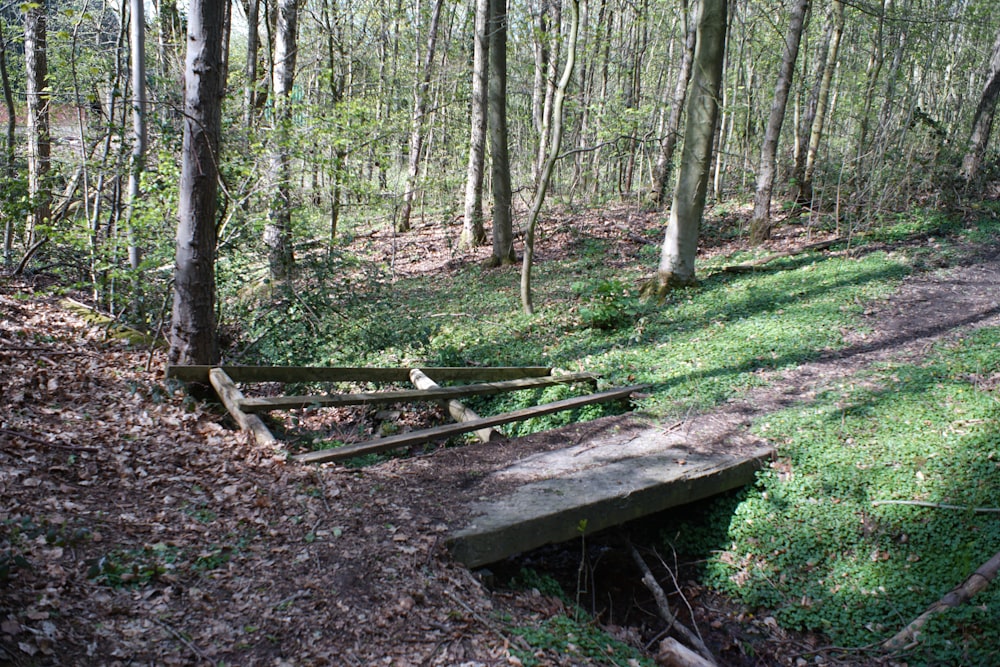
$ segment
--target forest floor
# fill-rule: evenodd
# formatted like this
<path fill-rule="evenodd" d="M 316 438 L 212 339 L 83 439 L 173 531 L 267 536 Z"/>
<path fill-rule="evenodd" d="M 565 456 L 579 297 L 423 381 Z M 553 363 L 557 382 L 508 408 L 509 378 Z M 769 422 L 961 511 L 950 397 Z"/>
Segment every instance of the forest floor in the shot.
<path fill-rule="evenodd" d="M 489 578 L 451 562 L 442 539 L 463 520 L 476 475 L 468 463 L 476 448 L 452 448 L 362 468 L 299 466 L 232 429 L 218 406 L 195 401 L 163 381 L 165 353 L 134 348 L 62 306 L 43 282 L 2 281 L 0 292 L 0 664 L 423 665 L 606 665 L 601 656 L 532 644 L 518 628 L 540 628 L 548 619 L 575 614 L 566 600 L 538 588 L 493 588 Z M 768 382 L 703 415 L 688 415 L 678 427 L 693 444 L 751 443 L 748 426 L 757 417 L 799 402 L 884 360 L 918 360 L 936 340 L 959 336 L 975 327 L 1000 325 L 1000 248 L 968 245 L 944 266 L 908 277 L 892 299 L 868 308 L 864 330 L 848 334 L 848 347 L 793 369 L 769 373 Z M 724 665 L 853 664 L 877 664 L 874 659 L 817 653 L 823 638 L 785 632 L 768 617 L 759 618 L 681 574 L 680 587 L 707 642 Z M 660 628 L 652 599 L 611 537 L 591 542 L 589 549 L 606 549 L 604 570 L 591 576 L 636 610 L 631 614 L 609 612 L 597 619 L 608 636 L 638 648 L 654 648 Z M 455 261 L 445 240 L 419 239 L 419 229 L 411 246 L 392 245 L 396 265 L 411 271 L 454 270 Z M 652 223 L 640 213 L 593 221 L 588 232 L 617 238 L 623 258 L 633 257 L 644 240 L 637 232 Z M 512 458 L 567 438 L 587 437 L 587 424 L 502 443 L 495 449 Z M 575 565 L 579 544 L 528 557 Z M 796 226 L 774 243 L 777 250 L 805 242 Z M 552 256 L 559 252 L 558 238 L 545 242 Z"/>

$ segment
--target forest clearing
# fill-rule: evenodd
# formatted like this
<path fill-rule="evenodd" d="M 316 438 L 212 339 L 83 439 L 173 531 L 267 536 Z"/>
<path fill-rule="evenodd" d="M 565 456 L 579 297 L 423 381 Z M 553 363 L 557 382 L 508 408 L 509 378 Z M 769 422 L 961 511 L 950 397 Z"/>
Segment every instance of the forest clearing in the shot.
<path fill-rule="evenodd" d="M 1000 172 L 993 125 L 1000 94 L 1000 17 L 992 0 L 395 0 L 121 0 L 40 0 L 0 9 L 0 229 L 0 662 L 21 666 L 57 664 L 362 665 L 906 665 L 1000 665 L 1000 436 L 997 387 L 1000 376 Z"/>

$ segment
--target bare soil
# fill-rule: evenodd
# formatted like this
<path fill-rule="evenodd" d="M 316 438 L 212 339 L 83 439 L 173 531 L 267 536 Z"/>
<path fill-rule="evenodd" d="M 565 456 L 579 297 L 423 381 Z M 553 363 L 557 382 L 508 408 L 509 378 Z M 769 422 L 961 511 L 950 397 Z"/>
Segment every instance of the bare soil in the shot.
<path fill-rule="evenodd" d="M 364 468 L 302 467 L 234 432 L 218 406 L 197 402 L 162 382 L 165 358 L 161 351 L 136 350 L 88 324 L 30 282 L 0 282 L 0 637 L 0 664 L 27 665 L 501 665 L 520 664 L 510 651 L 524 642 L 505 628 L 535 625 L 566 610 L 564 602 L 536 591 L 493 589 L 490 574 L 470 572 L 449 560 L 443 538 L 466 518 L 469 503 L 482 493 L 485 471 L 524 456 L 595 436 L 600 429 L 648 422 L 636 414 L 486 445 L 441 449 Z M 936 340 L 959 337 L 973 327 L 1000 325 L 1000 248 L 968 247 L 946 267 L 913 275 L 889 301 L 870 306 L 863 331 L 847 332 L 849 347 L 797 368 L 770 374 L 770 382 L 712 411 L 662 427 L 682 431 L 693 447 L 756 446 L 747 426 L 759 416 L 808 398 L 887 358 L 918 360 Z M 680 587 L 712 649 L 726 665 L 793 665 L 821 643 L 823 638 L 791 635 L 681 576 Z M 612 537 L 592 543 L 591 581 L 604 581 L 608 604 L 594 602 L 598 622 L 623 642 L 654 647 L 661 627 L 651 599 Z M 599 219 L 574 220 L 575 234 L 553 231 L 538 261 L 569 252 L 581 233 L 614 239 L 620 248 L 617 261 L 634 262 L 657 218 L 634 211 L 610 211 Z M 483 259 L 451 257 L 446 229 L 420 228 L 410 237 L 376 239 L 376 252 L 393 253 L 399 274 L 454 270 L 460 263 Z M 579 567 L 579 544 L 543 550 L 497 569 L 515 570 L 522 564 L 570 572 Z M 540 650 L 536 658 L 545 665 L 603 664 L 598 659 Z M 778 249 L 806 242 L 797 230 L 774 242 Z M 718 240 L 706 252 L 730 251 L 735 241 Z M 874 660 L 847 657 L 842 664 L 874 664 Z"/>

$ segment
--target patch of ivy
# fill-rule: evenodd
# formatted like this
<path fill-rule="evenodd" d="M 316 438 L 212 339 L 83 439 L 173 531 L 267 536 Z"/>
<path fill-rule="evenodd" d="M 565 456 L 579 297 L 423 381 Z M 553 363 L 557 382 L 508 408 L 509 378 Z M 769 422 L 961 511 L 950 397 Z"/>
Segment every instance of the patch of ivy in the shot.
<path fill-rule="evenodd" d="M 1000 438 L 997 433 L 998 397 L 990 379 L 1000 366 L 1000 329 L 990 328 L 938 347 L 923 365 L 885 364 L 859 382 L 826 392 L 809 406 L 787 410 L 756 424 L 757 433 L 779 445 L 779 462 L 761 474 L 757 484 L 728 521 L 728 544 L 707 565 L 708 582 L 752 606 L 768 609 L 784 627 L 827 633 L 836 644 L 858 646 L 886 639 L 960 582 L 995 553 L 1000 540 L 1000 525 L 994 516 L 940 506 L 1000 507 Z M 981 592 L 970 607 L 945 614 L 924 631 L 922 646 L 913 653 L 909 664 L 994 664 L 1000 657 L 1000 591 L 994 587 Z M 912 501 L 932 503 L 938 507 L 915 506 Z"/>

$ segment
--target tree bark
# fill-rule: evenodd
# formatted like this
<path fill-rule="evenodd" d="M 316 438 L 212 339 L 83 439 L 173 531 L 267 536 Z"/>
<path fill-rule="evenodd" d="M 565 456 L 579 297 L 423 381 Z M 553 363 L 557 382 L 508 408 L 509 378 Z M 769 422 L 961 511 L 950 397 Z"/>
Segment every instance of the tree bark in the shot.
<path fill-rule="evenodd" d="M 484 244 L 486 240 L 483 220 L 482 195 L 484 176 L 485 152 L 487 124 L 486 107 L 488 91 L 488 41 L 487 26 L 490 9 L 490 0 L 476 0 L 475 7 L 473 68 L 472 77 L 472 92 L 470 126 L 470 144 L 464 210 L 463 230 L 459 243 L 460 248 L 465 249 Z"/>
<path fill-rule="evenodd" d="M 535 159 L 532 165 L 532 181 L 538 184 L 541 171 L 548 154 L 548 146 L 552 136 L 553 110 L 558 63 L 560 52 L 560 41 L 562 17 L 562 0 L 541 0 L 539 11 L 538 22 L 535 28 L 536 52 L 535 88 L 533 95 L 533 111 L 537 106 L 536 125 L 538 141 Z M 538 59 L 539 52 L 543 58 Z"/>
<path fill-rule="evenodd" d="M 43 0 L 26 6 L 24 30 L 24 48 L 27 108 L 28 162 L 28 186 L 31 203 L 28 218 L 26 238 L 27 245 L 34 245 L 37 227 L 49 218 L 50 213 L 51 195 L 46 182 L 50 166 L 50 146 L 49 105 L 51 94 L 49 87 L 47 59 L 46 4 Z"/>
<path fill-rule="evenodd" d="M 812 200 L 813 180 L 818 152 L 826 120 L 833 77 L 836 70 L 840 44 L 844 28 L 844 5 L 842 0 L 834 0 L 831 8 L 833 27 L 817 99 L 815 114 L 810 132 L 803 171 L 799 186 L 798 201 L 806 203 Z"/>
<path fill-rule="evenodd" d="M 789 91 L 791 87 L 806 15 L 809 5 L 809 0 L 795 0 L 792 11 L 780 69 L 761 152 L 757 176 L 754 210 L 750 225 L 750 243 L 759 244 L 770 237 L 771 227 L 770 211 L 776 168 L 777 148 L 784 119 Z"/>
<path fill-rule="evenodd" d="M 218 362 L 215 315 L 215 295 L 216 207 L 219 133 L 221 122 L 221 105 L 224 83 L 221 79 L 223 4 L 229 0 L 191 0 L 188 14 L 184 129 L 178 210 L 179 216 L 169 362 L 176 365 L 213 364 Z"/>
<path fill-rule="evenodd" d="M 566 91 L 572 75 L 576 57 L 576 46 L 579 32 L 580 14 L 578 0 L 570 0 L 572 14 L 570 22 L 566 60 L 562 75 L 556 87 L 553 98 L 551 117 L 552 131 L 551 142 L 537 182 L 531 210 L 526 228 L 520 290 L 523 309 L 526 314 L 533 314 L 534 310 L 531 291 L 531 273 L 534 251 L 534 240 L 537 223 L 555 164 L 561 148 L 563 125 L 563 108 Z"/>
<path fill-rule="evenodd" d="M 895 635 L 883 642 L 882 646 L 889 650 L 897 650 L 905 648 L 912 643 L 918 643 L 921 630 L 931 617 L 948 609 L 960 606 L 968 602 L 977 594 L 988 587 L 1000 571 L 1000 552 L 998 552 L 971 575 L 961 584 L 935 603 Z"/>
<path fill-rule="evenodd" d="M 295 77 L 298 0 L 280 0 L 278 4 L 278 16 L 275 38 L 272 83 L 274 94 L 274 133 L 270 159 L 270 173 L 272 192 L 271 208 L 268 221 L 264 231 L 264 241 L 268 248 L 270 277 L 276 281 L 282 281 L 290 277 L 294 270 L 292 219 L 291 147 L 292 137 L 292 112 L 291 95 Z"/>
<path fill-rule="evenodd" d="M 133 311 L 137 310 L 141 297 L 142 281 L 138 274 L 141 258 L 134 227 L 135 207 L 141 196 L 140 184 L 145 165 L 147 141 L 146 111 L 147 105 L 145 55 L 145 16 L 143 0 L 130 0 L 130 43 L 132 98 L 132 146 L 129 169 L 126 222 L 128 241 L 128 253 L 129 265 L 133 273 L 133 293 L 132 297 Z"/>
<path fill-rule="evenodd" d="M 973 119 L 972 128 L 967 151 L 963 159 L 961 173 L 967 182 L 975 180 L 979 173 L 990 137 L 994 120 L 995 111 L 1000 93 L 1000 33 L 998 33 L 989 63 L 989 69 L 983 91 Z"/>
<path fill-rule="evenodd" d="M 718 99 L 724 62 L 727 26 L 727 0 L 703 0 L 698 26 L 691 88 L 687 105 L 684 142 L 669 220 L 662 249 L 654 291 L 660 296 L 673 287 L 693 284 L 695 280 L 695 261 L 700 226 L 705 204 L 708 181 L 712 163 L 712 150 L 718 114 Z"/>
<path fill-rule="evenodd" d="M 685 38 L 684 48 L 671 102 L 671 109 L 665 133 L 654 169 L 653 181 L 649 200 L 656 205 L 663 205 L 667 186 L 670 178 L 673 158 L 679 136 L 681 119 L 692 68 L 697 30 L 697 5 L 689 9 L 687 0 L 683 0 L 681 7 Z"/>
<path fill-rule="evenodd" d="M 257 99 L 257 89 L 259 42 L 259 20 L 260 0 L 249 0 L 247 7 L 248 34 L 247 39 L 247 60 L 245 66 L 244 109 L 244 124 L 248 130 L 252 128 L 256 117 Z"/>
<path fill-rule="evenodd" d="M 8 41 L 6 35 L 6 22 L 0 22 L 0 80 L 7 117 L 3 172 L 3 179 L 8 182 L 15 178 L 16 172 L 15 132 L 16 128 L 16 112 L 10 80 L 7 59 L 7 53 Z M 13 257 L 13 247 L 15 230 L 14 217 L 4 214 L 3 262 L 5 266 L 11 264 Z"/>
<path fill-rule="evenodd" d="M 516 259 L 513 244 L 512 193 L 508 148 L 507 112 L 506 107 L 507 71 L 506 56 L 507 12 L 505 0 L 490 0 L 489 32 L 490 37 L 489 50 L 490 73 L 488 91 L 488 120 L 490 140 L 493 205 L 492 236 L 492 254 L 489 264 L 494 266 L 514 263 Z"/>
<path fill-rule="evenodd" d="M 414 89 L 413 110 L 409 143 L 407 179 L 399 218 L 396 227 L 397 232 L 409 232 L 411 225 L 410 220 L 419 172 L 419 167 L 424 138 L 424 122 L 426 114 L 431 79 L 433 72 L 434 58 L 443 0 L 435 0 L 428 32 L 426 49 L 424 55 L 420 78 Z"/>

